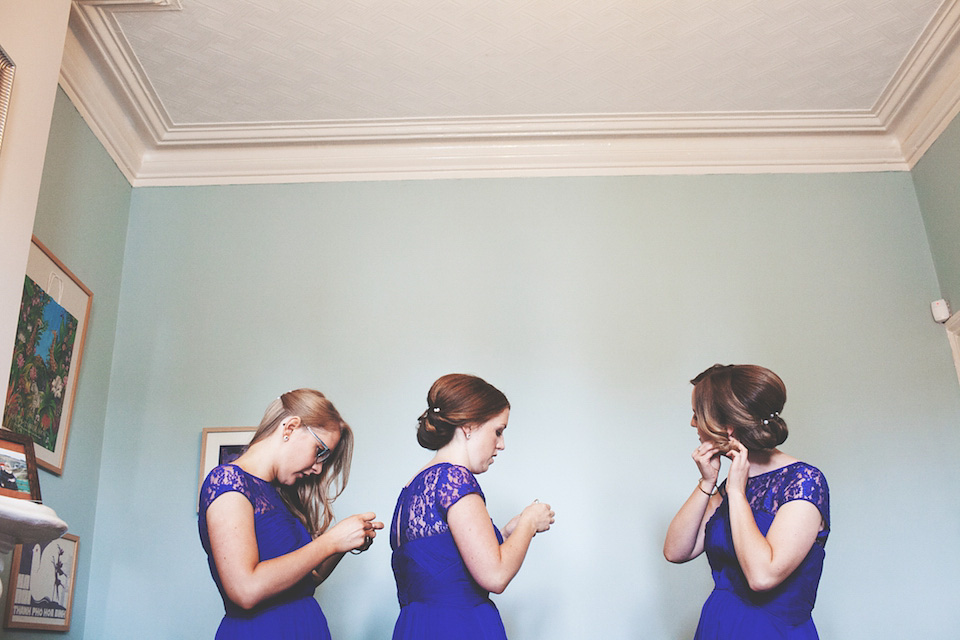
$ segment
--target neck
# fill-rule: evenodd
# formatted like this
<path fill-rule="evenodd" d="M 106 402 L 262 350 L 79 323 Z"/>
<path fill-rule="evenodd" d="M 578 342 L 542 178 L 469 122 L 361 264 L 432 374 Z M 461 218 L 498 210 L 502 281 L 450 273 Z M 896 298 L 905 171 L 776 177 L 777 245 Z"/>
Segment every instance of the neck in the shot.
<path fill-rule="evenodd" d="M 752 476 L 761 474 L 787 465 L 796 460 L 785 454 L 776 448 L 752 451 L 749 451 L 748 458 L 750 465 L 749 475 Z"/>
<path fill-rule="evenodd" d="M 273 482 L 276 477 L 276 469 L 273 463 L 266 446 L 268 441 L 259 441 L 251 446 L 233 463 L 248 473 L 268 482 Z"/>
<path fill-rule="evenodd" d="M 438 450 L 433 458 L 427 466 L 432 466 L 442 463 L 448 463 L 469 468 L 468 459 L 465 446 L 459 433 L 455 438 L 450 441 L 447 445 Z"/>

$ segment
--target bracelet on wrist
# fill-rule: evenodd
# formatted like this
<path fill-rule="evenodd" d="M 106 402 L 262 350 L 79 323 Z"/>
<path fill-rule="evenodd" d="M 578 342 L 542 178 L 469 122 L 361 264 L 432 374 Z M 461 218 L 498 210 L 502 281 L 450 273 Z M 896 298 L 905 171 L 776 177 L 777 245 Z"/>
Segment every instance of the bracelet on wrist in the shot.
<path fill-rule="evenodd" d="M 718 490 L 717 485 L 714 483 L 712 492 L 708 492 L 703 489 L 702 486 L 702 479 L 698 483 L 698 489 L 703 493 L 708 496 L 712 496 L 716 494 Z"/>

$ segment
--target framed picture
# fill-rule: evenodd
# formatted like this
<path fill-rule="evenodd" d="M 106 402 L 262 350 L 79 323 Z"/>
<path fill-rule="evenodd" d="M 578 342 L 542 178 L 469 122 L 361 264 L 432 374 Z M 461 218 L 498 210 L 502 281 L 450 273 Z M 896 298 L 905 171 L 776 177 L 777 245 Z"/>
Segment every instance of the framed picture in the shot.
<path fill-rule="evenodd" d="M 62 473 L 74 400 L 93 294 L 34 236 L 29 252 L 19 319 L 2 422 L 3 428 L 28 436 L 33 440 L 38 465 L 58 475 Z"/>
<path fill-rule="evenodd" d="M 70 627 L 74 586 L 76 576 L 78 536 L 65 534 L 60 538 L 40 544 L 16 545 L 13 555 L 8 589 L 4 628 L 11 628 L 68 631 Z"/>
<path fill-rule="evenodd" d="M 198 484 L 197 507 L 199 511 L 199 491 L 205 478 L 214 467 L 232 462 L 241 455 L 248 445 L 257 429 L 256 427 L 214 427 L 202 429 L 202 437 L 199 480 Z"/>
<path fill-rule="evenodd" d="M 3 133 L 7 112 L 11 97 L 15 66 L 13 62 L 0 46 L 0 148 L 2 148 Z"/>
<path fill-rule="evenodd" d="M 0 496 L 5 496 L 42 502 L 33 442 L 28 436 L 0 429 Z"/>

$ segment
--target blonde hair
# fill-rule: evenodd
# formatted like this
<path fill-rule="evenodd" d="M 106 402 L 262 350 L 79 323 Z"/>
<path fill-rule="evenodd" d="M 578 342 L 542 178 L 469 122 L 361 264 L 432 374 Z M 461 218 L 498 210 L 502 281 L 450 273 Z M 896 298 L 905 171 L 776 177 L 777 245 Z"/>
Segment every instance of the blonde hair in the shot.
<path fill-rule="evenodd" d="M 786 401 L 786 388 L 780 377 L 769 369 L 755 365 L 721 365 L 717 364 L 698 374 L 691 382 L 694 386 L 693 407 L 698 427 L 708 434 L 724 449 L 728 448 L 729 442 L 728 427 L 733 430 L 732 435 L 749 450 L 762 450 L 774 448 L 786 440 L 788 433 L 787 423 L 779 416 Z"/>
<path fill-rule="evenodd" d="M 286 418 L 298 416 L 302 425 L 329 430 L 339 430 L 340 438 L 339 443 L 324 462 L 320 473 L 302 478 L 291 486 L 280 486 L 279 492 L 285 504 L 303 523 L 312 536 L 319 536 L 329 527 L 334 518 L 332 504 L 345 488 L 349 477 L 353 448 L 353 435 L 349 425 L 344 422 L 334 405 L 321 392 L 311 389 L 297 389 L 283 394 L 269 405 L 252 440 L 251 445 L 270 436 Z"/>

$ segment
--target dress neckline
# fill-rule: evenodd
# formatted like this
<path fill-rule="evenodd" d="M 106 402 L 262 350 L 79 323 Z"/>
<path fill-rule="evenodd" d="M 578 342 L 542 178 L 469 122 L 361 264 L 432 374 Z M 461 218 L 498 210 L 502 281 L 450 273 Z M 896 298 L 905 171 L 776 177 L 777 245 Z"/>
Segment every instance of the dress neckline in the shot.
<path fill-rule="evenodd" d="M 245 475 L 256 480 L 261 483 L 267 484 L 272 486 L 272 484 L 264 479 L 249 472 L 244 469 L 240 466 L 236 464 L 231 462 L 232 463 L 226 463 L 222 466 L 229 466 L 234 468 L 238 470 Z"/>
<path fill-rule="evenodd" d="M 430 470 L 443 465 L 452 466 L 458 466 L 467 469 L 462 465 L 458 465 L 454 463 L 448 462 L 443 461 L 430 465 L 423 469 L 414 476 L 404 487 L 404 489 L 408 489 L 410 487 L 420 478 Z"/>
<path fill-rule="evenodd" d="M 797 460 L 797 461 L 789 463 L 781 467 L 759 474 L 747 478 L 748 481 L 763 477 L 772 474 L 784 471 L 785 470 L 796 465 L 806 464 L 801 461 Z"/>

